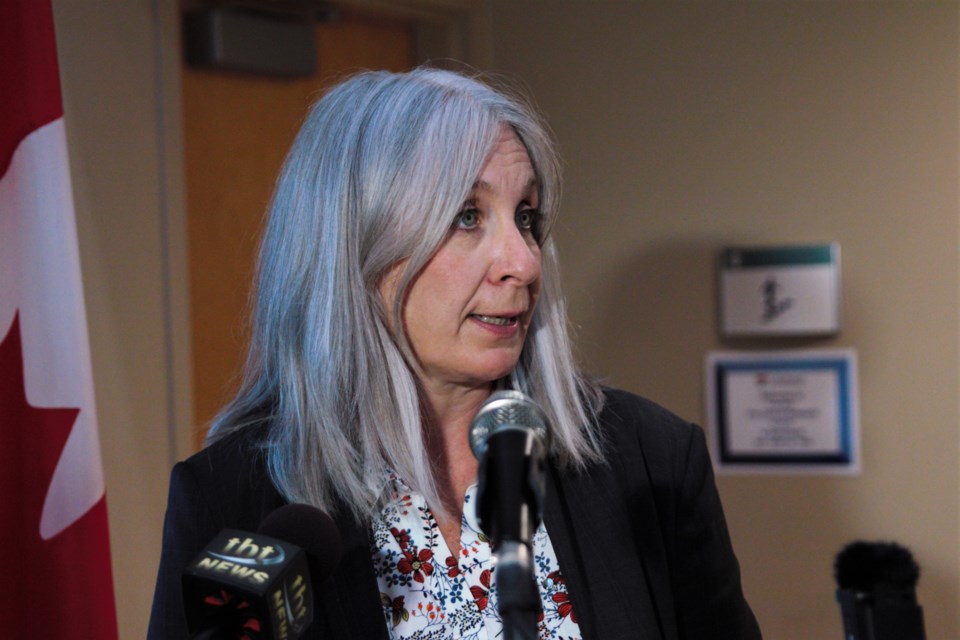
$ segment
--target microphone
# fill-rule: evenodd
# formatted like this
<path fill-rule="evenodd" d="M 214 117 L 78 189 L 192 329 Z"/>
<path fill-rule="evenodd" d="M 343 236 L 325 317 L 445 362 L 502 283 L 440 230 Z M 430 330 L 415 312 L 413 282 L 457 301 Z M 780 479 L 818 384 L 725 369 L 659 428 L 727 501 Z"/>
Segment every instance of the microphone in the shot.
<path fill-rule="evenodd" d="M 919 567 L 907 549 L 894 543 L 856 541 L 845 546 L 836 557 L 834 571 L 838 587 L 837 594 L 844 628 L 845 640 L 925 640 L 925 634 L 922 609 L 917 602 L 915 589 L 919 578 Z"/>
<path fill-rule="evenodd" d="M 494 573 L 505 638 L 534 638 L 536 634 L 536 618 L 541 606 L 533 569 L 531 544 L 533 535 L 540 521 L 545 482 L 546 441 L 549 434 L 546 414 L 532 399 L 517 390 L 495 391 L 481 406 L 471 423 L 469 434 L 471 450 L 479 461 L 477 502 L 475 506 L 479 526 L 490 540 L 497 562 Z"/>
<path fill-rule="evenodd" d="M 340 557 L 340 539 L 338 530 L 330 516 L 316 508 L 301 503 L 279 507 L 264 519 L 256 533 L 223 529 L 186 568 L 182 575 L 184 606 L 191 638 L 198 640 L 295 640 L 301 637 L 313 620 L 313 582 L 320 583 L 332 573 Z"/>

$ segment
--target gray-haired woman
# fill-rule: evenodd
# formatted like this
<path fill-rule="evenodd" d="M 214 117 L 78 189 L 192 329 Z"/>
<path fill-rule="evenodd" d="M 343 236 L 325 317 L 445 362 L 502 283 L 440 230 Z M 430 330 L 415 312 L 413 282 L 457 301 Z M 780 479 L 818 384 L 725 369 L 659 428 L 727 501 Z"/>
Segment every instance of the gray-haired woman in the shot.
<path fill-rule="evenodd" d="M 184 567 L 224 527 L 255 531 L 263 518 L 285 502 L 312 504 L 335 517 L 344 553 L 332 576 L 315 586 L 316 619 L 305 637 L 370 638 L 496 638 L 502 633 L 490 545 L 475 519 L 477 464 L 468 444 L 467 430 L 479 407 L 498 386 L 519 389 L 540 404 L 552 426 L 543 518 L 532 542 L 540 600 L 539 633 L 542 638 L 759 638 L 759 630 L 741 591 L 738 566 L 729 541 L 701 431 L 644 399 L 619 391 L 600 388 L 580 374 L 572 357 L 551 229 L 558 213 L 559 164 L 546 128 L 527 104 L 474 78 L 447 71 L 420 69 L 407 73 L 365 72 L 334 87 L 314 106 L 293 145 L 277 184 L 261 248 L 251 345 L 241 390 L 216 419 L 204 450 L 174 468 L 150 632 L 156 638 L 187 637 L 179 578 Z"/>

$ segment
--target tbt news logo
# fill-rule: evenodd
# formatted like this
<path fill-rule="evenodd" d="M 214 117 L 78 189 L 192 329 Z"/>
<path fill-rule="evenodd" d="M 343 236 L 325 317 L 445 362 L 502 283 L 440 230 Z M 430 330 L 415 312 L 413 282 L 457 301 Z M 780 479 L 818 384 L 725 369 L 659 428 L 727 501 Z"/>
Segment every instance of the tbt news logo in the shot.
<path fill-rule="evenodd" d="M 291 640 L 299 637 L 312 620 L 312 594 L 305 552 L 298 547 L 263 535 L 227 529 L 222 531 L 189 566 L 184 574 L 184 594 L 189 620 L 192 616 L 206 624 L 213 617 L 222 618 L 225 609 L 242 610 L 246 628 L 254 627 L 261 633 L 252 637 Z"/>
<path fill-rule="evenodd" d="M 208 549 L 206 556 L 200 558 L 197 564 L 198 568 L 215 572 L 223 572 L 242 581 L 249 580 L 255 584 L 264 584 L 270 577 L 268 570 L 276 565 L 282 565 L 287 557 L 282 544 L 271 544 L 263 537 L 259 537 L 261 544 L 255 543 L 254 539 L 248 536 L 241 541 L 241 537 L 235 536 L 228 539 L 219 552 Z"/>

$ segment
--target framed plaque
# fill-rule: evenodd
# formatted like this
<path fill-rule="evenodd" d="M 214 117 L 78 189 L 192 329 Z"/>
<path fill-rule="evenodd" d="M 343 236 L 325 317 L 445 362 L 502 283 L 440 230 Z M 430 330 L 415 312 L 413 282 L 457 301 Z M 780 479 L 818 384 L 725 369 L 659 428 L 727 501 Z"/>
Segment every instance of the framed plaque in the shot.
<path fill-rule="evenodd" d="M 708 354 L 706 361 L 707 419 L 710 427 L 713 459 L 719 472 L 810 472 L 855 474 L 859 472 L 859 441 L 857 371 L 855 352 L 851 349 L 834 350 L 807 350 L 772 352 L 716 352 Z"/>
<path fill-rule="evenodd" d="M 720 333 L 726 337 L 801 336 L 830 336 L 840 331 L 840 247 L 834 244 L 761 247 L 730 247 L 721 252 L 719 264 Z"/>

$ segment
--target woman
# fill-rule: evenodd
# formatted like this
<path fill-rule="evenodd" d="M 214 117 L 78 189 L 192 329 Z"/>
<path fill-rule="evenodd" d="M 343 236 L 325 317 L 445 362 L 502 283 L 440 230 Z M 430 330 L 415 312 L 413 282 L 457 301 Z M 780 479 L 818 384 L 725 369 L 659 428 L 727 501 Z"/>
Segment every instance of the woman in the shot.
<path fill-rule="evenodd" d="M 759 630 L 745 603 L 701 431 L 637 396 L 597 387 L 576 370 L 568 337 L 551 228 L 557 213 L 559 178 L 557 159 L 544 126 L 526 104 L 469 77 L 422 68 L 406 74 L 363 73 L 333 88 L 315 105 L 299 133 L 279 178 L 261 248 L 252 341 L 241 391 L 213 423 L 206 449 L 174 468 L 150 635 L 157 638 L 185 637 L 179 582 L 182 569 L 222 527 L 254 531 L 265 516 L 285 502 L 312 504 L 334 516 L 343 540 L 344 553 L 334 574 L 316 588 L 317 617 L 308 638 L 496 637 L 501 631 L 489 543 L 479 531 L 473 510 L 477 469 L 466 435 L 475 412 L 497 386 L 520 389 L 542 406 L 552 427 L 543 521 L 533 543 L 542 608 L 539 623 L 542 638 L 759 638 Z"/>

